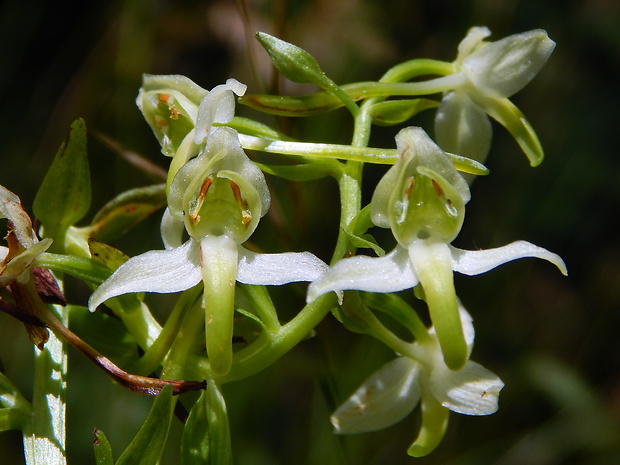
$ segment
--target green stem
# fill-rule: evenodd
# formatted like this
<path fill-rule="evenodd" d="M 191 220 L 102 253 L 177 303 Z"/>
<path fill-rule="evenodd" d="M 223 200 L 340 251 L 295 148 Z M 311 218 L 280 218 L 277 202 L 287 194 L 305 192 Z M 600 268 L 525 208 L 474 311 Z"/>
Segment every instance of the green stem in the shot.
<path fill-rule="evenodd" d="M 336 304 L 335 294 L 330 293 L 305 306 L 293 319 L 286 324 L 275 334 L 269 337 L 263 332 L 257 340 L 247 347 L 235 353 L 231 370 L 228 374 L 217 378 L 218 385 L 233 381 L 243 379 L 264 369 L 276 361 L 309 335 L 313 328 L 317 326 Z M 190 359 L 190 363 L 198 368 L 205 378 L 212 378 L 213 376 L 208 360 L 203 357 L 195 357 Z"/>
<path fill-rule="evenodd" d="M 190 354 L 194 352 L 196 347 L 198 336 L 204 332 L 204 310 L 202 304 L 201 299 L 197 299 L 187 312 L 166 360 L 162 373 L 162 379 L 184 379 L 186 366 L 189 366 L 189 361 Z"/>
<path fill-rule="evenodd" d="M 181 294 L 157 339 L 145 352 L 141 358 L 128 367 L 128 371 L 147 375 L 155 371 L 165 357 L 176 337 L 184 317 L 187 311 L 196 301 L 202 291 L 202 283 Z"/>
<path fill-rule="evenodd" d="M 34 374 L 34 380 L 31 422 L 23 429 L 25 459 L 27 465 L 59 465 L 66 464 L 66 453 L 65 449 L 66 437 L 65 421 L 66 407 L 66 390 L 67 356 L 65 345 L 54 333 L 50 333 L 49 338 L 42 351 L 35 347 Z M 67 318 L 67 312 L 65 308 L 57 307 L 62 321 L 66 326 Z"/>
<path fill-rule="evenodd" d="M 436 75 L 445 76 L 454 73 L 455 69 L 453 63 L 429 59 L 414 59 L 399 64 L 393 67 L 386 72 L 380 80 L 380 82 L 404 82 L 419 76 L 428 75 Z"/>

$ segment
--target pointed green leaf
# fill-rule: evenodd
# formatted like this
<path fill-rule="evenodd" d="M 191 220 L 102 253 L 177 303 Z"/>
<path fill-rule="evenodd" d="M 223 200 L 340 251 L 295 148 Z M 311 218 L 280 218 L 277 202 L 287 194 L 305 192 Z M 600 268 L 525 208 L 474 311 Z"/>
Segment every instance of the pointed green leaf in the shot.
<path fill-rule="evenodd" d="M 0 431 L 13 430 L 22 430 L 28 423 L 31 419 L 32 412 L 30 404 L 21 394 L 17 388 L 4 374 L 0 372 L 0 408 Z"/>
<path fill-rule="evenodd" d="M 127 261 L 129 257 L 119 250 L 109 245 L 91 238 L 88 243 L 89 247 L 89 250 L 93 260 L 103 265 L 113 271 L 115 270 Z"/>
<path fill-rule="evenodd" d="M 113 456 L 111 446 L 107 438 L 103 432 L 95 427 L 94 431 L 95 437 L 93 445 L 96 462 L 96 465 L 114 465 Z"/>
<path fill-rule="evenodd" d="M 405 100 L 394 100 L 382 102 L 373 105 L 370 109 L 370 114 L 373 118 L 373 123 L 382 126 L 387 126 L 400 124 L 405 122 L 420 112 L 427 109 L 439 107 L 439 102 L 428 99 L 407 99 Z"/>
<path fill-rule="evenodd" d="M 120 457 L 116 465 L 154 465 L 158 462 L 165 445 L 172 416 L 172 385 L 166 385 L 156 398 L 150 411 L 145 421 L 140 430 L 127 448 Z"/>
<path fill-rule="evenodd" d="M 372 235 L 365 233 L 369 228 L 374 226 L 371 220 L 370 213 L 370 205 L 368 205 L 362 209 L 350 223 L 349 227 L 342 227 L 343 231 L 348 235 L 352 245 L 358 248 L 371 248 L 379 256 L 385 255 L 385 251 L 380 247 Z"/>
<path fill-rule="evenodd" d="M 343 228 L 344 232 L 348 235 L 351 244 L 357 248 L 370 248 L 379 256 L 385 255 L 385 251 L 378 244 L 372 235 L 368 234 L 358 235 L 353 234 L 348 228 Z"/>
<path fill-rule="evenodd" d="M 182 465 L 204 465 L 209 464 L 210 441 L 208 415 L 207 392 L 203 391 L 191 410 L 183 431 L 181 446 L 181 461 Z"/>
<path fill-rule="evenodd" d="M 166 206 L 165 183 L 137 188 L 124 192 L 110 201 L 97 213 L 88 229 L 91 236 L 102 242 L 110 242 L 128 231 L 150 215 Z"/>
<path fill-rule="evenodd" d="M 33 205 L 34 213 L 44 227 L 46 237 L 51 237 L 56 240 L 52 246 L 57 251 L 62 251 L 64 247 L 64 236 L 67 228 L 80 220 L 87 212 L 90 206 L 91 195 L 90 178 L 86 146 L 86 129 L 83 119 L 78 119 L 73 123 L 65 140 L 61 145 L 36 195 Z"/>
<path fill-rule="evenodd" d="M 232 460 L 231 439 L 230 434 L 228 417 L 225 402 L 217 384 L 212 380 L 208 380 L 207 390 L 205 391 L 207 402 L 207 418 L 209 426 L 209 433 L 210 463 L 213 465 L 232 465 Z"/>

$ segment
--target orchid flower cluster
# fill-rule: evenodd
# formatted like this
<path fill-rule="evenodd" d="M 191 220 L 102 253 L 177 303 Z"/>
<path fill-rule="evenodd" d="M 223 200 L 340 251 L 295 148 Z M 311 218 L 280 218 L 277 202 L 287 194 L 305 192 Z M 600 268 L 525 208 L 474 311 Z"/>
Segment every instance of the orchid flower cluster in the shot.
<path fill-rule="evenodd" d="M 187 463 L 231 463 L 231 444 L 221 384 L 246 378 L 270 365 L 306 338 L 330 312 L 349 330 L 376 338 L 394 351 L 394 358 L 374 373 L 330 416 L 336 433 L 347 434 L 379 430 L 400 421 L 421 403 L 421 429 L 407 452 L 416 457 L 430 453 L 441 442 L 448 425 L 449 410 L 470 416 L 495 413 L 503 383 L 496 374 L 470 360 L 474 339 L 473 320 L 457 296 L 453 274 L 478 275 L 517 258 L 533 257 L 548 260 L 566 275 L 566 266 L 559 256 L 523 240 L 490 250 L 462 250 L 451 245 L 462 229 L 473 176 L 488 174 L 483 164 L 491 147 L 492 129 L 489 116 L 507 128 L 534 167 L 543 160 L 543 151 L 534 130 L 509 98 L 525 86 L 543 67 L 555 45 L 541 29 L 490 42 L 488 28 L 474 27 L 461 43 L 454 63 L 419 58 L 394 66 L 380 80 L 339 86 L 329 79 L 312 56 L 298 47 L 261 32 L 256 35 L 280 73 L 293 82 L 316 84 L 321 92 L 296 97 L 246 94 L 246 86 L 234 79 L 207 91 L 183 75 L 145 75 L 136 103 L 170 161 L 165 184 L 140 188 L 121 194 L 104 207 L 87 227 L 74 226 L 88 209 L 90 198 L 83 123 L 76 124 L 50 171 L 63 172 L 72 163 L 72 184 L 83 184 L 71 192 L 62 182 L 45 180 L 33 208 L 43 228 L 36 232 L 15 194 L 1 187 L 0 211 L 9 221 L 8 248 L 0 248 L 0 285 L 6 287 L 12 314 L 31 327 L 34 321 L 63 333 L 53 315 L 67 310 L 48 311 L 22 302 L 17 291 L 35 280 L 36 270 L 51 270 L 61 282 L 61 273 L 76 276 L 94 289 L 87 304 L 93 318 L 102 313 L 116 316 L 136 342 L 142 355 L 130 365 L 138 374 L 125 377 L 128 387 L 139 381 L 158 397 L 152 411 L 161 421 L 145 423 L 138 435 L 152 436 L 170 422 L 174 399 L 167 383 L 179 394 L 186 380 L 198 380 L 190 389 L 207 387 L 188 414 L 181 455 Z M 269 175 L 299 182 L 330 176 L 339 184 L 341 210 L 340 231 L 329 266 L 310 251 L 261 252 L 249 241 L 270 206 Z M 351 145 L 298 142 L 266 124 L 234 115 L 236 102 L 265 113 L 289 117 L 311 116 L 345 107 L 355 120 Z M 161 207 L 162 248 L 129 258 L 106 244 Z M 306 305 L 289 321 L 283 322 L 265 286 L 277 286 L 307 281 Z M 370 204 L 361 206 L 362 165 L 392 164 L 375 188 Z M 163 326 L 153 316 L 142 293 L 179 295 Z M 394 148 L 371 148 L 368 144 L 373 124 L 396 127 Z M 372 227 L 389 228 L 397 245 L 386 254 L 369 232 Z M 412 121 L 419 112 L 435 109 L 434 140 Z M 259 164 L 249 157 L 256 152 L 289 156 L 294 164 Z M 102 432 L 97 432 L 99 463 L 112 463 L 110 447 Z M 432 326 L 427 328 L 408 299 L 425 301 Z M 397 336 L 377 314 L 388 315 L 411 336 Z M 135 440 L 117 463 L 144 452 Z M 81 196 L 74 206 L 58 207 L 61 198 Z M 41 351 L 47 350 L 43 335 L 32 339 Z M 250 334 L 240 330 L 240 319 L 255 327 Z M 13 424 L 27 435 L 35 434 L 23 422 Z M 149 451 L 157 461 L 163 444 Z M 371 249 L 375 256 L 357 253 L 361 248 Z M 152 372 L 160 379 L 149 381 Z"/>

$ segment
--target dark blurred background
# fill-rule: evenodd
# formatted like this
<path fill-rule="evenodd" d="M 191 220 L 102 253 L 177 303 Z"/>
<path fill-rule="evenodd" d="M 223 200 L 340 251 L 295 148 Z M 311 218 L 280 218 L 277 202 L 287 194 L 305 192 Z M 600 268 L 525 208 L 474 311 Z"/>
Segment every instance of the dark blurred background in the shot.
<path fill-rule="evenodd" d="M 620 250 L 617 221 L 620 210 L 620 155 L 618 148 L 620 93 L 620 2 L 613 0 L 426 0 L 261 0 L 231 1 L 116 0 L 101 2 L 6 0 L 0 4 L 0 142 L 0 183 L 19 195 L 27 209 L 73 119 L 81 116 L 87 123 L 94 198 L 91 215 L 109 199 L 127 188 L 154 182 L 101 143 L 101 134 L 165 168 L 167 161 L 134 103 L 143 73 L 185 74 L 207 90 L 233 76 L 249 86 L 248 92 L 306 93 L 313 89 L 275 80 L 265 53 L 253 42 L 252 31 L 263 30 L 308 49 L 336 83 L 378 79 L 386 69 L 409 58 L 424 57 L 453 61 L 458 43 L 472 25 L 488 25 L 495 39 L 536 28 L 545 29 L 558 46 L 542 71 L 525 89 L 512 98 L 534 126 L 547 153 L 544 163 L 533 170 L 508 133 L 496 123 L 492 151 L 487 164 L 493 174 L 475 181 L 463 231 L 454 245 L 469 249 L 494 247 L 522 238 L 560 254 L 569 266 L 569 278 L 562 277 L 552 265 L 538 260 L 521 260 L 476 277 L 456 277 L 457 292 L 474 318 L 478 335 L 472 358 L 498 374 L 506 383 L 496 415 L 477 418 L 451 414 L 447 437 L 431 456 L 414 461 L 404 451 L 417 435 L 419 410 L 389 430 L 350 437 L 333 437 L 328 412 L 393 354 L 368 338 L 348 333 L 330 316 L 320 325 L 316 334 L 263 373 L 225 388 L 231 419 L 236 464 L 495 464 L 620 464 Z M 68 451 L 70 463 L 94 463 L 91 444 L 95 425 L 107 434 L 118 457 L 147 414 L 151 399 L 124 391 L 71 350 L 68 397 Z M 309 249 L 328 261 L 338 227 L 337 188 L 331 179 L 299 185 L 269 178 L 275 203 L 254 239 L 266 251 Z M 0 314 L 0 358 L 3 370 L 28 397 L 32 380 L 32 350 L 21 325 Z M 238 114 L 258 118 L 304 140 L 349 143 L 351 122 L 346 111 L 310 120 L 281 122 L 239 107 Z M 131 254 L 162 247 L 156 217 L 114 245 Z M 22 464 L 20 433 L 0 433 L 1 463 Z M 294 292 L 276 289 L 273 298 L 285 307 L 284 320 L 301 308 L 302 299 Z M 181 426 L 176 422 L 162 463 L 177 463 Z M 391 147 L 397 128 L 377 128 L 370 144 Z M 366 167 L 367 199 L 386 167 Z M 431 113 L 415 123 L 433 130 Z"/>

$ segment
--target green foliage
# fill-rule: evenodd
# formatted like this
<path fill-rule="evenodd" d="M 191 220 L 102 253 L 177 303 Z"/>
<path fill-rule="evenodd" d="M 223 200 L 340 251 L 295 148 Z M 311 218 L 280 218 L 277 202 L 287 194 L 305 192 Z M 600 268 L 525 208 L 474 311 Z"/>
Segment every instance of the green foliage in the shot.
<path fill-rule="evenodd" d="M 208 465 L 210 462 L 210 440 L 208 414 L 208 395 L 205 390 L 194 404 L 191 410 L 183 430 L 183 434 L 181 444 L 181 461 L 182 465 Z"/>
<path fill-rule="evenodd" d="M 34 213 L 45 229 L 47 237 L 55 239 L 52 251 L 64 251 L 64 238 L 67 228 L 78 222 L 89 210 L 91 199 L 90 177 L 86 146 L 86 132 L 85 123 L 81 118 L 73 123 L 67 136 L 61 145 L 36 195 L 33 206 Z"/>
<path fill-rule="evenodd" d="M 114 463 L 111 446 L 107 438 L 103 432 L 95 427 L 94 433 L 95 437 L 93 444 L 94 453 L 95 455 L 96 465 L 114 465 Z"/>
<path fill-rule="evenodd" d="M 89 237 L 93 237 L 102 242 L 110 242 L 120 237 L 146 218 L 166 205 L 165 184 L 141 187 L 126 191 L 116 197 L 106 204 L 95 216 L 87 230 Z"/>
<path fill-rule="evenodd" d="M 173 402 L 172 392 L 173 390 L 172 385 L 166 385 L 156 398 L 150 411 L 140 430 L 127 448 L 119 458 L 115 465 L 156 465 L 161 455 L 165 445 L 172 416 Z"/>

